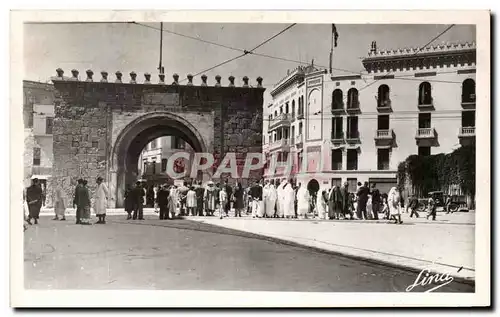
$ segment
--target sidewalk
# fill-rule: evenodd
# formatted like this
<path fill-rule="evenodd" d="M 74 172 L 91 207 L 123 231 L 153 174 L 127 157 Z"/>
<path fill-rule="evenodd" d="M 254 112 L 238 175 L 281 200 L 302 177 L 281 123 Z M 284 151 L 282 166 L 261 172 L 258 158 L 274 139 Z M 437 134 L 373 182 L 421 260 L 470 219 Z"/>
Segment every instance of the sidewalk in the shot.
<path fill-rule="evenodd" d="M 295 219 L 256 219 L 246 215 L 241 218 L 228 217 L 221 220 L 217 217 L 185 217 L 185 219 L 265 236 L 272 239 L 299 244 L 304 246 L 390 265 L 403 266 L 418 271 L 429 269 L 433 272 L 444 273 L 456 277 L 473 280 L 475 276 L 474 266 L 475 232 L 475 212 L 462 212 L 447 215 L 439 211 L 436 221 L 426 220 L 425 215 L 418 218 L 411 218 L 404 212 L 402 218 L 404 222 L 401 226 L 390 223 L 386 220 L 371 221 L 355 220 L 335 220 L 331 221 L 314 219 L 301 220 Z M 107 215 L 127 215 L 123 209 L 107 209 Z M 144 208 L 144 215 L 157 215 L 152 208 Z M 53 209 L 42 209 L 41 215 L 54 215 Z M 67 209 L 65 214 L 74 215 L 75 209 Z"/>
<path fill-rule="evenodd" d="M 313 220 L 289 220 L 238 218 L 195 217 L 189 219 L 196 221 L 261 235 L 283 241 L 295 243 L 305 246 L 390 265 L 401 266 L 417 271 L 428 269 L 433 272 L 449 274 L 455 277 L 471 280 L 475 279 L 474 262 L 475 236 L 474 213 L 456 213 L 447 215 L 437 214 L 440 221 L 433 222 L 425 220 L 425 216 L 418 219 L 410 218 L 405 213 L 403 217 L 404 223 L 400 225 L 390 224 L 385 221 L 335 221 Z"/>

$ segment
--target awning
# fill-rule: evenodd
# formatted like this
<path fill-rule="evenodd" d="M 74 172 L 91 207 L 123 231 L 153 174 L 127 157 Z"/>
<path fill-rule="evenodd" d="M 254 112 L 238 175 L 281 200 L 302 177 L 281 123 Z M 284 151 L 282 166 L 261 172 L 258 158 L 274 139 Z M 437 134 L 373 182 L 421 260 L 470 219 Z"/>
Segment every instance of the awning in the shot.
<path fill-rule="evenodd" d="M 46 179 L 53 177 L 50 175 L 33 175 L 32 174 L 31 179 L 36 179 L 34 178 L 41 180 L 48 180 Z"/>
<path fill-rule="evenodd" d="M 377 147 L 376 145 L 377 149 L 391 149 L 392 147 L 392 145 L 377 145 Z"/>

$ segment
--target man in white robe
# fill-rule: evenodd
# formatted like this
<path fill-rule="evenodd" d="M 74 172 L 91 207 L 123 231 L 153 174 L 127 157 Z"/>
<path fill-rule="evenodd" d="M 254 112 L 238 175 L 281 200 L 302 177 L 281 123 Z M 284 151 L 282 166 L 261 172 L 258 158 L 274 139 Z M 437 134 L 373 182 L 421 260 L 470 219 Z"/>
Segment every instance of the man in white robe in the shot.
<path fill-rule="evenodd" d="M 277 193 L 275 188 L 274 186 L 274 182 L 272 182 L 266 184 L 264 189 L 265 201 L 265 216 L 270 218 L 274 217 L 275 213 L 275 209 L 277 197 Z"/>
<path fill-rule="evenodd" d="M 304 219 L 302 218 L 307 218 L 307 214 L 309 210 L 310 202 L 310 197 L 309 192 L 306 187 L 307 186 L 300 186 L 297 192 L 297 213 L 299 218 Z"/>
<path fill-rule="evenodd" d="M 95 204 L 94 208 L 96 215 L 96 216 L 100 219 L 96 222 L 100 224 L 105 224 L 106 211 L 107 205 L 108 196 L 109 196 L 107 187 L 106 186 L 103 182 L 103 178 L 102 177 L 98 177 L 96 181 L 97 183 L 97 188 L 95 196 Z"/>
<path fill-rule="evenodd" d="M 285 183 L 284 181 L 280 183 L 279 184 L 276 190 L 277 197 L 276 204 L 276 214 L 278 218 L 283 218 L 284 216 L 284 194 L 283 187 Z"/>
<path fill-rule="evenodd" d="M 285 182 L 283 186 L 283 211 L 286 218 L 293 218 L 295 215 L 294 205 L 295 195 L 293 187 L 291 183 L 286 181 Z"/>

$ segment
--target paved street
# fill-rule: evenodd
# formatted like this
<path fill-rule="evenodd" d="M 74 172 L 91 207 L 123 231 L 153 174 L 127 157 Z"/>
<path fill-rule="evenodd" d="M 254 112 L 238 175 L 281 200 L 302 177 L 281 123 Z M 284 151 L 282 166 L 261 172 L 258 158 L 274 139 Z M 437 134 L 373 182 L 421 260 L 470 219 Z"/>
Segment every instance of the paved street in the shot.
<path fill-rule="evenodd" d="M 74 224 L 74 219 L 71 215 L 66 222 L 50 220 L 49 216 L 42 217 L 39 225 L 30 227 L 25 234 L 25 288 L 44 289 L 165 289 L 284 291 L 355 291 L 360 292 L 381 291 L 386 292 L 403 291 L 417 279 L 416 273 L 321 252 L 301 247 L 272 242 L 254 234 L 190 220 L 159 221 L 156 216 L 147 215 L 145 221 L 125 221 L 124 216 L 112 215 L 106 225 L 81 226 Z M 471 285 L 454 281 L 438 290 L 448 291 L 473 292 L 475 287 Z M 412 291 L 422 291 L 426 289 L 417 287 Z"/>

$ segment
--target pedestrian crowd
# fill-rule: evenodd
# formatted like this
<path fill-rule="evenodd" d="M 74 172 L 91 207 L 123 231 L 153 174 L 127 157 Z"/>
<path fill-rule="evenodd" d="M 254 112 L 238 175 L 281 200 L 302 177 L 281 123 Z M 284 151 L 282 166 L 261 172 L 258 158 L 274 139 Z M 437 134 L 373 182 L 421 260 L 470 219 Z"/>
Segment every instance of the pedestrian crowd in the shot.
<path fill-rule="evenodd" d="M 330 188 L 313 191 L 300 184 L 296 185 L 291 181 L 258 181 L 244 189 L 241 183 L 233 187 L 226 181 L 222 184 L 209 181 L 204 187 L 201 181 L 185 182 L 180 186 L 164 184 L 159 186 L 147 186 L 146 181 L 137 181 L 135 186 L 127 186 L 124 196 L 124 202 L 127 220 L 144 220 L 143 209 L 152 206 L 159 215 L 160 220 L 172 219 L 184 216 L 213 216 L 218 215 L 221 219 L 229 216 L 230 211 L 234 210 L 234 217 L 242 217 L 242 212 L 255 218 L 274 218 L 303 219 L 312 218 L 328 220 L 339 219 L 351 219 L 378 220 L 380 214 L 386 219 L 398 224 L 402 223 L 401 217 L 403 200 L 397 187 L 392 187 L 388 193 L 381 194 L 374 184 L 370 188 L 368 182 L 359 183 L 354 193 L 347 182 L 340 186 L 334 185 Z M 25 224 L 24 229 L 33 222 L 37 225 L 45 194 L 39 180 L 35 178 L 24 193 Z M 91 225 L 91 197 L 86 180 L 80 178 L 74 191 L 73 206 L 76 210 L 76 224 Z M 93 210 L 98 219 L 96 224 L 106 224 L 106 208 L 108 207 L 109 191 L 100 176 L 96 180 L 97 187 L 94 197 Z M 61 188 L 57 188 L 55 192 L 54 202 L 55 220 L 66 220 L 65 213 L 66 207 Z M 418 216 L 419 202 L 415 195 L 410 195 L 404 211 L 410 211 L 410 217 Z M 427 202 L 427 218 L 436 219 L 436 203 L 431 196 Z M 444 206 L 446 211 L 450 212 L 451 197 L 447 196 Z"/>

